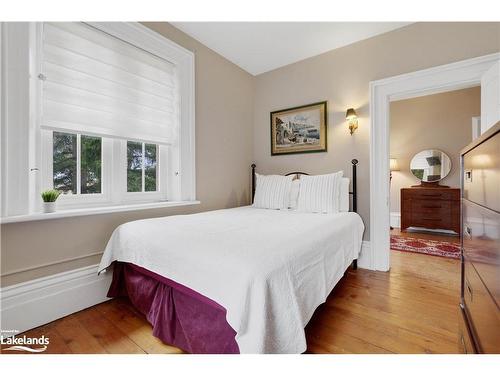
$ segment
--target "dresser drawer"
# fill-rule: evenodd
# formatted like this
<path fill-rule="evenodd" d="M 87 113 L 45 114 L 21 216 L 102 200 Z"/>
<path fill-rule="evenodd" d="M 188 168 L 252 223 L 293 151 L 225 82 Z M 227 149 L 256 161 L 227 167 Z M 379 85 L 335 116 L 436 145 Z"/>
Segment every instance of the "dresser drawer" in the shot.
<path fill-rule="evenodd" d="M 438 218 L 443 216 L 449 217 L 451 214 L 451 201 L 438 200 L 434 201 L 430 200 L 412 199 L 411 202 L 411 208 L 412 212 L 424 215 L 430 218 Z"/>
<path fill-rule="evenodd" d="M 469 200 L 498 212 L 500 212 L 500 137 L 497 133 L 497 135 L 487 140 L 472 150 L 463 155 L 463 189 L 464 187 L 463 197 Z"/>
<path fill-rule="evenodd" d="M 432 201 L 430 200 L 425 200 L 415 199 L 410 201 L 410 205 L 411 209 L 410 213 L 411 223 L 412 226 L 422 227 L 432 229 L 445 229 L 459 231 L 460 227 L 459 202 L 439 200 Z"/>
<path fill-rule="evenodd" d="M 469 260 L 465 258 L 464 266 L 463 301 L 469 317 L 473 333 L 477 340 L 478 351 L 482 353 L 500 353 L 500 311 Z"/>
<path fill-rule="evenodd" d="M 447 229 L 451 227 L 451 223 L 450 220 L 445 218 L 427 217 L 417 214 L 412 214 L 412 218 L 411 225 L 413 227 L 419 227 L 431 229 Z"/>
<path fill-rule="evenodd" d="M 427 201 L 446 200 L 455 200 L 455 201 L 460 199 L 460 189 L 432 188 L 414 188 L 412 189 L 401 189 L 405 191 L 401 193 L 404 193 L 405 198 L 427 200 Z"/>
<path fill-rule="evenodd" d="M 468 201 L 462 199 L 463 225 L 463 246 L 464 252 L 467 257 L 473 264 L 485 285 L 495 300 L 497 305 L 500 306 L 500 214 Z"/>
<path fill-rule="evenodd" d="M 458 352 L 464 354 L 475 354 L 476 352 L 475 348 L 468 325 L 467 320 L 464 309 L 460 305 L 459 310 L 459 320 L 458 343 Z"/>

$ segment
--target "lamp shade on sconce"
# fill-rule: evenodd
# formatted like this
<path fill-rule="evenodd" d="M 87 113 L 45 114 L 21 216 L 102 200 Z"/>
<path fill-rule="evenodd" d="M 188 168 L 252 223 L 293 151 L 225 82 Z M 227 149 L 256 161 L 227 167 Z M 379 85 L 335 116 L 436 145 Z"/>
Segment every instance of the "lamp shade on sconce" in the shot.
<path fill-rule="evenodd" d="M 349 108 L 346 112 L 346 120 L 351 121 L 349 120 L 357 119 L 357 114 L 353 108 Z"/>
<path fill-rule="evenodd" d="M 358 122 L 357 115 L 356 111 L 352 108 L 348 108 L 346 112 L 346 119 L 348 122 L 350 134 L 352 135 L 357 128 L 358 126 Z"/>
<path fill-rule="evenodd" d="M 397 160 L 398 159 L 392 158 L 390 160 L 390 169 L 391 173 L 393 171 L 398 171 L 400 170 L 399 167 Z"/>

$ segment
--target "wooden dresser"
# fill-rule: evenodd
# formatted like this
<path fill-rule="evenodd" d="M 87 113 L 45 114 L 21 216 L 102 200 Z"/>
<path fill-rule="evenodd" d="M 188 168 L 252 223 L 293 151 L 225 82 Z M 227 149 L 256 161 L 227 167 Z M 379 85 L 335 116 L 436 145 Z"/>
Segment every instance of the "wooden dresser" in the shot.
<path fill-rule="evenodd" d="M 460 189 L 456 188 L 436 187 L 414 187 L 401 189 L 401 230 L 405 230 L 409 227 L 415 227 L 431 229 L 438 229 L 451 230 L 460 233 Z"/>
<path fill-rule="evenodd" d="M 462 318 L 459 335 L 460 350 L 465 353 L 500 353 L 500 122 L 462 151 L 462 217 L 463 227 L 462 250 L 462 285 L 460 309 Z"/>

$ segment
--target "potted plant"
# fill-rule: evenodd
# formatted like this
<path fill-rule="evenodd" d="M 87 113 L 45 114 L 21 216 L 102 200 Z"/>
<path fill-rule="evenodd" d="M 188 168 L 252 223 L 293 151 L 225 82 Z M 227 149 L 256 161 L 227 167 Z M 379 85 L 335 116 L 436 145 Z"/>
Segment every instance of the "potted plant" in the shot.
<path fill-rule="evenodd" d="M 56 211 L 56 201 L 58 198 L 60 194 L 60 192 L 56 190 L 46 190 L 41 193 L 41 196 L 44 203 L 43 204 L 43 212 L 46 213 L 51 213 Z"/>

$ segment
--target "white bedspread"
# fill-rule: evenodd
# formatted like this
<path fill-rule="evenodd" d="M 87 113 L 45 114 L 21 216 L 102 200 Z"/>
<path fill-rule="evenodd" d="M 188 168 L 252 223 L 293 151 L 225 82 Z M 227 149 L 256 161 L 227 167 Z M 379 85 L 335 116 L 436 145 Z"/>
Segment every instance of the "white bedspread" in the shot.
<path fill-rule="evenodd" d="M 316 308 L 323 302 L 353 260 L 357 258 L 360 251 L 364 226 L 359 215 L 351 212 L 332 214 L 316 214 L 241 207 L 195 214 L 164 217 L 130 222 L 119 226 L 114 232 L 103 255 L 99 268 L 99 272 L 108 267 L 114 260 L 133 263 L 184 285 L 217 302 L 227 310 L 226 320 L 237 333 L 236 338 L 241 353 L 300 353 L 307 350 L 304 329 Z"/>

